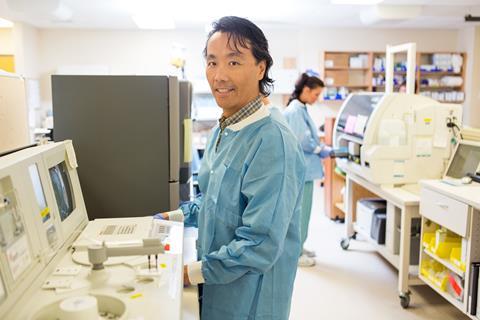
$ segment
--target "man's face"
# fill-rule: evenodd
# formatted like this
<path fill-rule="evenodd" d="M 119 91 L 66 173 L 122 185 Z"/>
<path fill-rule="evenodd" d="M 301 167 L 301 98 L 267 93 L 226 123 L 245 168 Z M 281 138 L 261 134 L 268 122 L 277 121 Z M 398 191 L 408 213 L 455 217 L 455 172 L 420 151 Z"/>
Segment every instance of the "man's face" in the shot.
<path fill-rule="evenodd" d="M 233 43 L 228 43 L 228 33 L 217 32 L 211 36 L 207 44 L 207 58 L 206 75 L 212 92 L 218 105 L 224 110 L 223 115 L 227 117 L 232 115 L 259 95 L 259 81 L 263 78 L 265 70 L 265 60 L 257 63 L 252 53 L 250 48 L 244 48 L 239 45 L 237 51 Z"/>

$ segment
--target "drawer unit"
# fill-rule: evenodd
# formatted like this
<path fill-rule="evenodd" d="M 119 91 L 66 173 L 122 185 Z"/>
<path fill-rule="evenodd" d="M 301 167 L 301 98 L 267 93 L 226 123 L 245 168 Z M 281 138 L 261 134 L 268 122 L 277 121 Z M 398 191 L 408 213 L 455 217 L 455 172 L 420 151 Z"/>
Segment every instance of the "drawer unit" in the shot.
<path fill-rule="evenodd" d="M 425 217 L 445 227 L 463 237 L 468 237 L 468 226 L 470 211 L 469 206 L 466 204 L 458 201 L 426 188 L 422 188 L 421 192 L 420 213 Z"/>

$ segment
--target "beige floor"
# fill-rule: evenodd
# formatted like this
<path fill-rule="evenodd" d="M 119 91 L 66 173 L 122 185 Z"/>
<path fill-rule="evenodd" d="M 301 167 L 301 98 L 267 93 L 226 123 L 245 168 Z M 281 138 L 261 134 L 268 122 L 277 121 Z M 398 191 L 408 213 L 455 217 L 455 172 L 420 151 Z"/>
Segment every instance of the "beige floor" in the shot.
<path fill-rule="evenodd" d="M 343 251 L 340 247 L 339 242 L 344 233 L 344 225 L 333 222 L 323 215 L 323 190 L 316 185 L 314 192 L 314 199 L 311 223 L 306 248 L 315 250 L 317 254 L 317 265 L 312 268 L 299 268 L 297 274 L 294 290 L 290 320 L 329 319 L 341 320 L 364 319 L 374 320 L 379 319 L 410 319 L 461 320 L 469 318 L 454 307 L 428 287 L 424 286 L 412 287 L 412 291 L 410 308 L 405 310 L 400 307 L 397 291 L 397 271 L 385 260 L 371 249 L 369 245 L 360 241 L 352 241 L 348 251 Z"/>

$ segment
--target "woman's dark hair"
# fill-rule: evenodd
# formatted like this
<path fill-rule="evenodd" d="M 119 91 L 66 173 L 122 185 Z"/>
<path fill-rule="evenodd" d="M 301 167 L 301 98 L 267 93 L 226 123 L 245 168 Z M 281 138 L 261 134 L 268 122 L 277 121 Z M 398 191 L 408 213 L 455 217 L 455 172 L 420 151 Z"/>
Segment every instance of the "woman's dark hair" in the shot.
<path fill-rule="evenodd" d="M 295 87 L 294 90 L 291 95 L 287 104 L 287 107 L 290 103 L 290 102 L 296 99 L 300 100 L 299 99 L 300 96 L 304 87 L 307 87 L 311 89 L 314 89 L 318 87 L 324 88 L 324 84 L 322 80 L 315 76 L 311 76 L 306 73 L 302 73 L 295 83 Z"/>
<path fill-rule="evenodd" d="M 250 49 L 257 63 L 264 61 L 266 62 L 266 69 L 263 77 L 259 82 L 259 90 L 262 95 L 267 96 L 271 93 L 271 89 L 273 85 L 274 80 L 270 78 L 268 74 L 270 69 L 273 64 L 273 60 L 268 49 L 268 42 L 263 33 L 262 30 L 249 20 L 243 18 L 232 16 L 226 16 L 212 23 L 213 28 L 209 33 L 207 37 L 206 45 L 203 52 L 205 57 L 207 56 L 207 44 L 213 34 L 219 32 L 228 34 L 228 44 L 237 51 L 239 51 L 239 46 L 243 48 Z"/>

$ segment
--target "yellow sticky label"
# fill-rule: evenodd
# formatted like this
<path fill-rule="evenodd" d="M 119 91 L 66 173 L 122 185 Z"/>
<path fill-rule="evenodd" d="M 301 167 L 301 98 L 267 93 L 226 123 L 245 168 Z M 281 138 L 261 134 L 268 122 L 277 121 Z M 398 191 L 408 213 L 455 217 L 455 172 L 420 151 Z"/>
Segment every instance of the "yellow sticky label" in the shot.
<path fill-rule="evenodd" d="M 192 119 L 184 119 L 184 157 L 183 161 L 187 163 L 192 162 L 192 128 L 193 126 Z"/>
<path fill-rule="evenodd" d="M 428 124 L 433 120 L 430 118 L 424 118 L 424 122 L 427 124 Z"/>
<path fill-rule="evenodd" d="M 160 265 L 161 268 L 166 268 L 167 267 L 166 264 L 162 263 Z"/>
<path fill-rule="evenodd" d="M 42 218 L 46 217 L 49 213 L 50 212 L 48 207 L 47 207 L 41 211 L 40 214 Z"/>
<path fill-rule="evenodd" d="M 139 293 L 135 294 L 130 296 L 131 299 L 136 299 L 144 296 L 142 295 L 144 294 Z"/>

